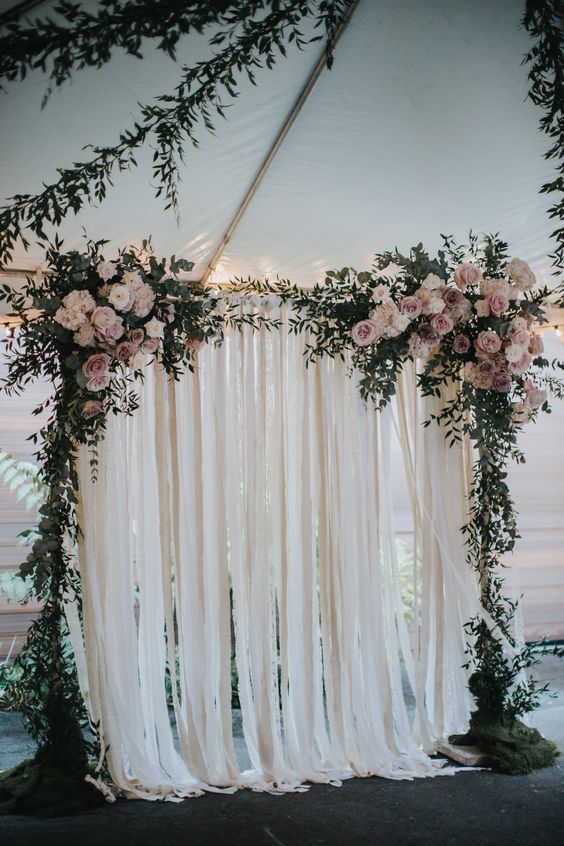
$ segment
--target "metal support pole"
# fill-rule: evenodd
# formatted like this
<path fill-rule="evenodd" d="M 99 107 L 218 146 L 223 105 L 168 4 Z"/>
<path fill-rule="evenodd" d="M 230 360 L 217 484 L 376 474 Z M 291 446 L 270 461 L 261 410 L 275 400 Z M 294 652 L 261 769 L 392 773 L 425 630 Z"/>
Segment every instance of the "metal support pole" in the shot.
<path fill-rule="evenodd" d="M 242 217 L 250 203 L 269 168 L 280 149 L 313 89 L 326 63 L 326 51 L 324 51 L 317 62 L 283 124 L 278 134 L 246 193 L 201 278 L 200 283 L 203 288 L 208 281 Z M 358 4 L 359 0 L 351 0 L 334 35 L 331 45 L 332 48 L 337 44 L 355 9 Z"/>

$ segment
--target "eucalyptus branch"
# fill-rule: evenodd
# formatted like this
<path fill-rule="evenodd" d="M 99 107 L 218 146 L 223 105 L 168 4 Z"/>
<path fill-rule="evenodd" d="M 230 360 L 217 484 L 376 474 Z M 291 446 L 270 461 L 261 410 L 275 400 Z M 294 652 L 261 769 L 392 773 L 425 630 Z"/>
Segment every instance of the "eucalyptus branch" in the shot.
<path fill-rule="evenodd" d="M 347 7 L 343 0 L 324 2 L 317 0 L 301 0 L 277 7 L 261 20 L 245 22 L 242 31 L 228 41 L 225 47 L 210 60 L 182 68 L 181 80 L 171 94 L 160 95 L 154 104 L 141 106 L 140 117 L 131 129 L 122 131 L 116 146 L 91 146 L 93 158 L 88 161 L 75 163 L 71 167 L 58 169 L 59 178 L 36 195 L 14 195 L 0 213 L 0 267 L 10 258 L 18 237 L 27 249 L 29 245 L 29 232 L 45 239 L 45 224 L 58 225 L 71 210 L 77 214 L 86 203 L 103 201 L 116 173 L 136 167 L 135 152 L 150 140 L 154 140 L 153 174 L 158 184 L 156 194 L 165 198 L 167 208 L 178 209 L 178 168 L 185 155 L 184 145 L 186 141 L 197 147 L 196 129 L 201 123 L 209 131 L 214 131 L 213 114 L 224 116 L 226 106 L 221 98 L 226 93 L 231 98 L 238 96 L 237 79 L 244 71 L 253 84 L 257 68 L 273 67 L 279 54 L 285 55 L 285 44 L 293 43 L 302 49 L 315 38 L 306 40 L 299 29 L 301 22 L 311 16 L 317 26 L 323 24 L 332 28 L 340 10 Z"/>
<path fill-rule="evenodd" d="M 542 185 L 539 192 L 554 195 L 555 203 L 549 210 L 549 217 L 557 219 L 559 226 L 550 236 L 556 240 L 556 250 L 551 256 L 556 274 L 564 272 L 564 227 L 562 223 L 564 216 L 564 31 L 563 27 L 564 7 L 562 0 L 527 0 L 525 14 L 522 22 L 529 34 L 536 42 L 525 56 L 523 62 L 530 65 L 528 76 L 530 83 L 529 98 L 545 112 L 539 123 L 541 129 L 550 139 L 551 145 L 544 158 L 554 160 L 557 175 L 555 179 Z"/>
<path fill-rule="evenodd" d="M 28 71 L 39 69 L 48 75 L 50 82 L 45 101 L 54 85 L 61 86 L 75 71 L 88 67 L 99 68 L 111 60 L 113 50 L 118 49 L 140 59 L 143 38 L 157 41 L 156 47 L 175 61 L 177 44 L 182 36 L 190 32 L 200 33 L 211 24 L 229 27 L 230 31 L 269 6 L 267 0 L 248 0 L 242 3 L 231 0 L 216 0 L 209 2 L 178 0 L 137 0 L 128 3 L 117 0 L 102 0 L 95 14 L 81 8 L 80 4 L 63 0 L 54 9 L 60 19 L 59 23 L 51 18 L 18 21 L 8 20 L 3 23 L 5 34 L 0 37 L 0 78 L 8 81 L 25 78 Z"/>

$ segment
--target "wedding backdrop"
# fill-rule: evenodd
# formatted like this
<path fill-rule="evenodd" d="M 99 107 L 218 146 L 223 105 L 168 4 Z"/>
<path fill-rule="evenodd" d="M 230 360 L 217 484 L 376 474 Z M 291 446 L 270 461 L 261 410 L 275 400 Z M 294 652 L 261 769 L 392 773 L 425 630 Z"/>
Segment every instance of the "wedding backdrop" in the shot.
<path fill-rule="evenodd" d="M 289 264 L 270 256 L 230 274 L 234 232 L 242 224 L 272 163 L 314 87 L 348 36 L 350 60 L 361 34 L 386 20 L 370 3 L 228 4 L 220 10 L 191 4 L 170 23 L 159 23 L 149 1 L 139 4 L 138 35 L 162 39 L 161 50 L 174 54 L 170 32 L 210 27 L 214 59 L 182 67 L 183 82 L 122 133 L 117 147 L 94 147 L 92 160 L 65 168 L 35 196 L 17 194 L 1 213 L 0 256 L 8 265 L 0 293 L 18 330 L 8 342 L 7 392 L 19 391 L 33 378 L 48 378 L 55 387 L 36 443 L 48 492 L 32 550 L 21 570 L 45 605 L 18 660 L 23 672 L 14 694 L 40 747 L 35 759 L 0 777 L 0 799 L 5 810 L 69 810 L 110 797 L 178 798 L 218 789 L 301 790 L 305 784 L 373 774 L 400 779 L 454 772 L 430 757 L 445 740 L 479 747 L 484 764 L 510 773 L 552 764 L 557 748 L 517 718 L 536 708 L 543 690 L 527 673 L 536 660 L 535 646 L 520 644 L 499 567 L 518 537 L 517 517 L 507 481 L 508 464 L 523 461 L 517 433 L 564 394 L 560 362 L 546 359 L 540 330 L 564 301 L 562 270 L 562 229 L 546 239 L 545 198 L 533 201 L 520 244 L 514 244 L 522 223 L 508 214 L 511 248 L 497 235 L 442 240 L 377 253 L 370 270 L 324 270 L 300 248 Z M 296 41 L 304 64 L 316 32 L 327 42 L 270 150 L 217 244 L 189 205 L 193 260 L 159 259 L 148 241 L 118 250 L 102 239 L 78 244 L 66 216 L 71 208 L 81 223 L 94 214 L 86 205 L 104 200 L 115 176 L 136 166 L 136 150 L 154 138 L 153 175 L 165 204 L 181 214 L 179 169 L 199 118 L 211 129 L 210 111 L 225 112 L 217 87 L 234 96 L 235 70 L 268 67 Z M 124 35 L 120 3 L 106 3 L 105 35 L 73 6 L 58 6 L 76 40 L 58 47 L 46 22 L 44 48 L 13 24 L 2 73 L 11 83 L 49 55 L 55 59 L 52 82 L 56 87 L 84 66 L 104 67 L 114 46 L 138 53 L 137 31 Z M 561 163 L 562 37 L 555 3 L 529 2 L 524 21 L 535 46 L 529 56 L 531 100 L 546 109 L 541 128 L 552 137 L 549 158 Z M 415 528 L 411 609 L 402 595 L 389 490 L 391 430 L 401 445 Z M 233 683 L 239 700 L 250 769 L 241 768 L 235 754 L 231 718 Z M 42 265 L 30 276 L 21 253 L 39 236 Z M 343 216 L 354 229 L 354 198 L 340 207 L 339 259 L 343 252 Z M 281 277 L 294 260 L 300 262 L 298 285 Z M 262 221 L 293 217 L 284 201 Z M 452 198 L 478 223 L 467 193 Z M 135 192 L 117 218 L 135 220 Z M 551 162 L 540 167 L 534 190 L 553 171 Z M 530 144 L 547 147 L 531 120 Z M 241 278 L 275 268 L 278 279 Z M 316 255 L 333 256 L 326 232 Z M 543 186 L 544 193 L 562 192 L 558 180 Z M 394 191 L 411 179 L 394 173 Z M 175 748 L 169 706 L 180 742 Z M 251 226 L 260 251 L 261 228 Z M 477 191 L 475 209 L 488 206 Z"/>
<path fill-rule="evenodd" d="M 199 354 L 197 371 L 169 384 L 160 368 L 147 368 L 136 415 L 114 417 L 98 452 L 98 479 L 91 483 L 88 448 L 79 454 L 80 522 L 84 535 L 80 562 L 90 696 L 115 783 L 130 796 L 165 795 L 170 790 L 189 792 L 210 784 L 291 790 L 305 781 L 326 781 L 374 773 L 395 779 L 432 774 L 437 770 L 420 748 L 433 749 L 438 739 L 466 728 L 469 706 L 462 625 L 478 611 L 478 595 L 457 528 L 465 518 L 467 486 L 462 448 L 449 450 L 439 429 L 432 429 L 422 457 L 409 450 L 418 437 L 417 422 L 441 404 L 429 398 L 417 414 L 403 404 L 418 402 L 413 368 L 402 378 L 400 412 L 405 425 L 406 460 L 414 466 L 413 493 L 421 518 L 424 566 L 417 654 L 408 632 L 400 593 L 389 489 L 390 409 L 377 416 L 362 401 L 343 361 L 303 367 L 304 337 L 288 334 L 286 309 L 245 301 L 241 309 L 267 309 L 269 317 L 282 320 L 281 331 L 234 331 L 220 348 L 208 347 Z M 231 737 L 230 584 L 232 591 L 239 699 L 252 773 L 239 773 Z M 173 747 L 164 682 L 166 666 L 174 666 L 177 648 L 180 677 L 172 686 L 175 714 L 185 766 Z M 401 679 L 402 657 L 416 698 L 415 727 L 410 726 Z M 134 584 L 139 584 L 139 624 L 135 619 Z"/>

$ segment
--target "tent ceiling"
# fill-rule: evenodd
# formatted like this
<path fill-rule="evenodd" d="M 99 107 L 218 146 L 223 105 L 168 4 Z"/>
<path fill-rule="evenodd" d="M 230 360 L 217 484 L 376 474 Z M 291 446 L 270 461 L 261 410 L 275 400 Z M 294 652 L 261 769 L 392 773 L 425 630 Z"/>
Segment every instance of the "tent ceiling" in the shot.
<path fill-rule="evenodd" d="M 370 266 L 374 252 L 397 245 L 404 249 L 420 239 L 431 249 L 439 247 L 441 231 L 463 238 L 468 229 L 500 232 L 510 241 L 512 252 L 529 260 L 539 274 L 549 280 L 551 224 L 546 213 L 547 198 L 537 193 L 541 183 L 552 176 L 552 166 L 543 159 L 548 140 L 538 132 L 539 111 L 527 100 L 527 70 L 519 64 L 529 45 L 527 33 L 519 27 L 523 0 L 476 0 L 471 5 L 463 0 L 361 0 L 336 50 L 334 70 L 324 72 L 227 246 L 214 277 L 219 281 L 234 275 L 284 275 L 301 284 L 313 284 L 326 268 L 348 264 Z M 260 72 L 258 88 L 244 83 L 226 121 L 218 119 L 215 137 L 202 130 L 199 149 L 190 150 L 182 173 L 181 224 L 154 197 L 149 151 L 138 157 L 140 168 L 118 177 L 103 206 L 87 209 L 61 226 L 68 246 L 80 246 L 83 225 L 91 238 L 109 237 L 113 247 L 139 242 L 150 233 L 158 255 L 175 254 L 195 261 L 194 276 L 201 276 L 319 54 L 319 44 L 305 53 L 294 50 L 272 70 Z M 138 100 L 144 102 L 174 86 L 180 69 L 148 44 L 144 62 L 118 53 L 106 68 L 78 72 L 71 83 L 55 92 L 43 113 L 39 108 L 46 81 L 38 74 L 10 86 L 3 96 L 3 144 L 0 159 L 0 193 L 33 192 L 56 175 L 56 168 L 80 159 L 85 143 L 113 143 L 119 130 L 133 121 Z M 208 55 L 204 39 L 190 36 L 184 40 L 178 60 L 191 63 Z M 34 267 L 42 258 L 38 247 L 16 255 L 13 264 Z M 47 12 L 54 3 L 45 2 L 40 12 Z"/>

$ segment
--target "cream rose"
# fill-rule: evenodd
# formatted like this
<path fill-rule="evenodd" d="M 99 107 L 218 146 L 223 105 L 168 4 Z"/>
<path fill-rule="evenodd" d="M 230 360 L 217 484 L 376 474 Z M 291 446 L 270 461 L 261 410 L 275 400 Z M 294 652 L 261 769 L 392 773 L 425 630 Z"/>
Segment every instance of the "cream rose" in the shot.
<path fill-rule="evenodd" d="M 118 311 L 124 312 L 130 310 L 134 301 L 134 294 L 131 288 L 124 284 L 117 284 L 112 286 L 109 294 L 108 299 L 112 306 Z"/>
<path fill-rule="evenodd" d="M 112 278 L 115 274 L 115 267 L 113 263 L 109 262 L 100 262 L 97 266 L 97 271 L 100 278 L 106 281 Z"/>
<path fill-rule="evenodd" d="M 536 277 L 527 262 L 519 258 L 513 258 L 508 264 L 506 269 L 510 278 L 520 291 L 525 291 L 530 289 L 536 284 Z"/>

